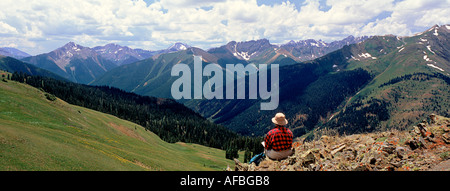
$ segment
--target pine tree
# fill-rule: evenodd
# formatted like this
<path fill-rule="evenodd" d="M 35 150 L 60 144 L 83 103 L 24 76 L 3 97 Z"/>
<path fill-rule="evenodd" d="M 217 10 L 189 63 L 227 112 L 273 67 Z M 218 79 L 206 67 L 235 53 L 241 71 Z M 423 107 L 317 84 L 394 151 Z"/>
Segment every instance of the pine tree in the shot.
<path fill-rule="evenodd" d="M 246 163 L 251 160 L 252 154 L 249 150 L 245 150 L 244 157 L 244 163 Z"/>

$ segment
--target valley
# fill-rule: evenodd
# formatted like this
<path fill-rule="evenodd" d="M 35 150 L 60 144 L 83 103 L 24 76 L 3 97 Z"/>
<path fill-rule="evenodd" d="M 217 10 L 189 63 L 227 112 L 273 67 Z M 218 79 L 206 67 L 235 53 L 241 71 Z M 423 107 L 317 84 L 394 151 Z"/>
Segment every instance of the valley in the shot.
<path fill-rule="evenodd" d="M 289 121 L 289 126 L 297 140 L 309 141 L 319 139 L 318 131 L 332 131 L 339 135 L 345 135 L 397 131 L 406 132 L 431 113 L 448 118 L 450 113 L 450 60 L 449 25 L 435 25 L 427 30 L 411 36 L 399 36 L 389 35 L 366 37 L 351 37 L 329 43 L 309 39 L 275 45 L 264 39 L 238 42 L 232 41 L 224 45 L 206 50 L 181 43 L 176 43 L 166 49 L 155 51 L 135 49 L 113 43 L 92 48 L 86 47 L 70 42 L 52 52 L 31 56 L 18 50 L 4 49 L 9 55 L 0 56 L 0 69 L 14 78 L 0 81 L 0 139 L 3 152 L 0 158 L 3 170 L 223 170 L 226 166 L 234 164 L 230 159 L 238 157 L 245 162 L 250 156 L 262 152 L 259 139 L 273 127 L 271 119 L 276 112 L 283 112 Z M 256 72 L 261 65 L 279 64 L 279 106 L 273 110 L 262 110 L 260 105 L 268 100 L 251 99 L 247 90 L 243 99 L 173 99 L 171 87 L 179 77 L 171 75 L 171 70 L 177 66 L 185 66 L 194 72 L 194 58 L 202 58 L 203 67 L 214 63 L 220 66 L 222 77 L 231 72 L 225 68 L 227 64 L 255 65 Z M 233 74 L 233 83 L 238 84 L 241 77 L 246 80 L 259 74 Z M 215 77 L 201 73 L 188 76 L 193 79 L 200 78 L 203 83 Z M 191 86 L 195 90 L 194 79 Z"/>
<path fill-rule="evenodd" d="M 341 133 L 357 133 L 384 130 L 392 128 L 404 129 L 416 123 L 428 113 L 433 112 L 448 117 L 450 109 L 447 103 L 450 99 L 448 78 L 450 62 L 448 53 L 450 49 L 448 41 L 449 30 L 447 25 L 435 26 L 424 32 L 410 37 L 399 37 L 391 35 L 371 37 L 362 42 L 349 45 L 316 59 L 288 66 L 280 67 L 280 105 L 276 111 L 286 113 L 287 118 L 292 119 L 291 127 L 297 136 L 306 136 L 311 138 L 311 130 L 318 128 L 328 128 L 337 129 Z M 201 113 L 202 115 L 245 135 L 263 135 L 270 127 L 270 117 L 274 114 L 260 111 L 254 106 L 260 102 L 256 100 L 234 100 L 230 101 L 216 100 L 205 100 L 203 101 L 188 101 L 186 105 Z M 401 78 L 397 84 L 384 84 L 395 78 Z M 419 77 L 423 74 L 432 75 L 423 78 Z M 402 78 L 405 74 L 408 78 Z"/>

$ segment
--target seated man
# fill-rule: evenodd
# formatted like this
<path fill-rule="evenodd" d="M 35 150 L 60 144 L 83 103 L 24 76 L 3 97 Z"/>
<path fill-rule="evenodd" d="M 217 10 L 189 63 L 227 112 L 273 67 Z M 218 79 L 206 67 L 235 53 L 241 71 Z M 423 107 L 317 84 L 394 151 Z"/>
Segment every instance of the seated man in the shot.
<path fill-rule="evenodd" d="M 262 143 L 265 148 L 265 155 L 271 159 L 276 160 L 280 160 L 284 159 L 293 154 L 292 147 L 293 137 L 293 133 L 287 128 L 284 126 L 289 122 L 285 119 L 285 115 L 282 113 L 277 113 L 273 119 L 272 117 L 272 122 L 277 126 L 268 132 L 265 138 L 263 143 Z"/>

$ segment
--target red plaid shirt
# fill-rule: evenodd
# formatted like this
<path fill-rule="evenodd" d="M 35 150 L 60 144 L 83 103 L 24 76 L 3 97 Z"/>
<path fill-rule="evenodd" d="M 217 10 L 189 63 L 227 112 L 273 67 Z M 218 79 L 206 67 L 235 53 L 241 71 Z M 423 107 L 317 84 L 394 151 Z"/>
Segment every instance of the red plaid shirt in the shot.
<path fill-rule="evenodd" d="M 288 129 L 282 126 L 277 125 L 274 129 L 270 130 L 267 134 L 264 141 L 265 143 L 265 149 L 268 150 L 272 149 L 276 151 L 280 151 L 290 149 L 292 148 L 293 137 L 293 133 Z"/>

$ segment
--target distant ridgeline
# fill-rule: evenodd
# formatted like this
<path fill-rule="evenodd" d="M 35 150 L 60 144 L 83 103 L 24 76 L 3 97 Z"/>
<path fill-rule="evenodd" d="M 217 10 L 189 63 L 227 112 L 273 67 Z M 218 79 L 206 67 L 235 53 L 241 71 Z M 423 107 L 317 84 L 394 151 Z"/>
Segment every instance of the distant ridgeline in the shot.
<path fill-rule="evenodd" d="M 165 141 L 173 143 L 178 141 L 190 143 L 195 143 L 207 146 L 226 150 L 226 157 L 231 159 L 238 156 L 238 150 L 244 150 L 248 152 L 258 153 L 263 151 L 260 143 L 263 139 L 259 137 L 254 138 L 241 136 L 229 130 L 222 126 L 209 121 L 185 106 L 171 99 L 158 98 L 138 95 L 134 93 L 130 93 L 119 89 L 106 86 L 91 86 L 57 80 L 48 77 L 34 76 L 16 72 L 12 74 L 11 80 L 28 84 L 53 95 L 69 103 L 113 115 L 122 119 L 130 121 L 138 124 L 153 132 Z"/>

